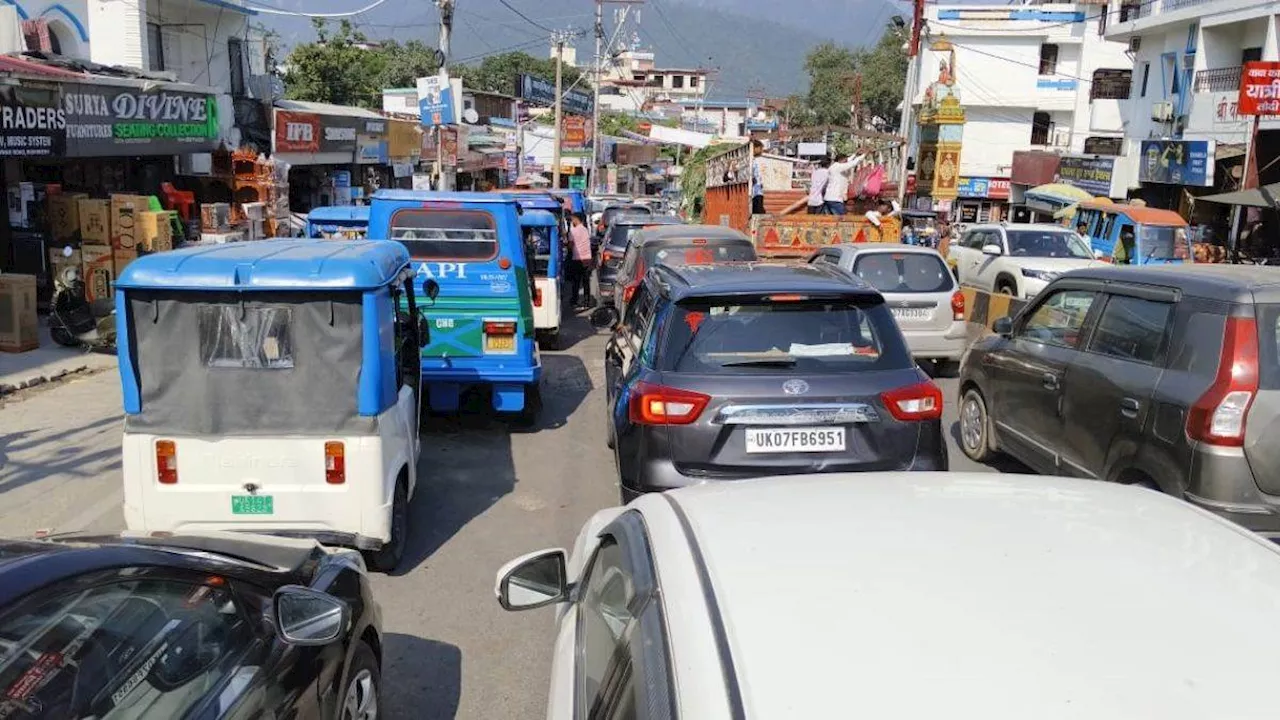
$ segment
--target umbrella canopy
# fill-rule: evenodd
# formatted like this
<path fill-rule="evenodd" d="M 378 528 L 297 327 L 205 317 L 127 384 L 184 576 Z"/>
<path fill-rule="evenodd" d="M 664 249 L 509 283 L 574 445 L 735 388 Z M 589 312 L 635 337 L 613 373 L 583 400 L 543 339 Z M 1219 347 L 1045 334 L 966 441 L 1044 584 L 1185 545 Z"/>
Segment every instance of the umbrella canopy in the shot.
<path fill-rule="evenodd" d="M 1074 204 L 1093 199 L 1091 194 L 1076 187 L 1062 183 L 1051 183 L 1032 188 L 1026 191 L 1026 197 L 1047 200 L 1065 204 Z"/>
<path fill-rule="evenodd" d="M 1263 208 L 1271 208 L 1274 204 L 1270 203 L 1260 190 L 1255 188 L 1246 190 L 1218 194 L 1201 197 L 1196 200 L 1232 205 Z M 1264 186 L 1272 198 L 1280 199 L 1280 183 Z"/>

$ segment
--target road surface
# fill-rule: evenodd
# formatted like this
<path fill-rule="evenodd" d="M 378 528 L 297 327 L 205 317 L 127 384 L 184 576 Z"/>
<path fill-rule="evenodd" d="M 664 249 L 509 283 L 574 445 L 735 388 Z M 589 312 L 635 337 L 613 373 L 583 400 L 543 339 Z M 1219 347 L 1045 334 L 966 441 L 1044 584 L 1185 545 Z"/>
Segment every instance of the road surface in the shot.
<path fill-rule="evenodd" d="M 493 598 L 494 573 L 501 564 L 518 555 L 546 547 L 569 547 L 580 526 L 597 509 L 617 503 L 611 455 L 605 446 L 602 355 L 604 340 L 578 318 L 565 329 L 565 351 L 545 355 L 545 412 L 536 431 L 512 433 L 508 425 L 481 414 L 462 421 L 433 420 L 419 471 L 420 489 L 413 502 L 413 529 L 406 559 L 396 576 L 374 575 L 375 588 L 384 611 L 385 653 L 384 703 L 389 717 L 419 720 L 442 718 L 535 718 L 544 713 L 553 636 L 550 609 L 521 613 L 503 613 Z M 112 371 L 67 381 L 0 406 L 0 536 L 28 536 L 40 529 L 110 531 L 122 528 L 119 449 L 121 420 L 118 376 Z M 969 461 L 954 445 L 956 380 L 943 378 L 952 470 L 993 471 Z"/>

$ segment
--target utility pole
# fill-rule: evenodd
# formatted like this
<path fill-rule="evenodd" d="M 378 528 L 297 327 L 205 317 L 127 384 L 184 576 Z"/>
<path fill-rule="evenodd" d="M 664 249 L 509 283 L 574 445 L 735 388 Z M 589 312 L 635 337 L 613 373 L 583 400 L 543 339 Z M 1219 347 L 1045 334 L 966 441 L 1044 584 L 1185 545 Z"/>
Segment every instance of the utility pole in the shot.
<path fill-rule="evenodd" d="M 600 136 L 600 88 L 603 72 L 603 44 L 605 37 L 603 21 L 603 10 L 604 0 L 595 0 L 595 53 L 593 86 L 592 149 L 591 164 L 587 181 L 587 187 L 592 190 L 599 190 L 598 170 L 600 165 L 599 158 Z"/>
<path fill-rule="evenodd" d="M 900 205 L 906 205 L 907 174 L 908 156 L 910 152 L 911 130 L 913 119 L 913 109 L 914 91 L 918 82 L 920 59 L 920 44 L 924 21 L 924 0 L 913 0 L 913 17 L 911 31 L 907 49 L 908 64 L 904 86 L 903 103 L 899 131 L 902 141 L 898 178 L 898 201 Z"/>
<path fill-rule="evenodd" d="M 555 96 L 554 115 L 555 126 L 553 156 L 553 189 L 559 189 L 561 180 L 561 161 L 563 122 L 563 81 L 562 77 L 563 51 L 566 40 L 564 33 L 556 33 L 552 39 L 555 44 L 556 56 Z"/>
<path fill-rule="evenodd" d="M 440 74 L 447 79 L 448 66 L 451 50 L 451 36 L 455 4 L 456 0 L 436 0 L 436 4 L 439 10 L 441 21 L 439 39 L 439 46 Z M 437 190 L 452 190 L 452 187 L 445 187 L 453 183 L 448 182 L 445 170 L 443 151 L 443 126 L 435 127 L 437 151 L 437 165 L 439 169 L 437 177 Z M 461 98 L 454 98 L 454 103 L 461 103 Z M 451 117 L 447 122 L 453 122 Z M 448 86 L 444 90 L 449 91 Z"/>

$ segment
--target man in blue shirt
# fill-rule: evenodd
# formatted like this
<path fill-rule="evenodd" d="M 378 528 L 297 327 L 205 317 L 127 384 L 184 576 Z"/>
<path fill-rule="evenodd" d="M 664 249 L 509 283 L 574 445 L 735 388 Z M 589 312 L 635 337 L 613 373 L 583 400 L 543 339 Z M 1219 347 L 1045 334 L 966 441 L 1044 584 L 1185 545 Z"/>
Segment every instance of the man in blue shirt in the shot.
<path fill-rule="evenodd" d="M 764 199 L 764 190 L 758 158 L 763 155 L 764 149 L 763 142 L 759 140 L 751 140 L 752 161 L 751 166 L 751 193 L 752 215 L 759 215 L 766 214 Z"/>

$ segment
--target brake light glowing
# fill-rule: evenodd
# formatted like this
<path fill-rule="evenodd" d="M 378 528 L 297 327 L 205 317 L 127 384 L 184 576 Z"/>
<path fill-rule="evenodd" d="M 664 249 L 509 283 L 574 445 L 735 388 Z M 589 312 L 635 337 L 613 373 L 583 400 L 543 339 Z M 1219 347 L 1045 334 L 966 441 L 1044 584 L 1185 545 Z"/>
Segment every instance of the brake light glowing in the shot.
<path fill-rule="evenodd" d="M 881 393 L 881 398 L 891 415 L 899 421 L 919 421 L 940 419 L 943 411 L 943 396 L 941 390 L 932 382 L 927 381 Z"/>
<path fill-rule="evenodd" d="M 601 256 L 602 262 L 606 263 L 611 261 L 614 257 L 612 252 L 607 251 L 602 251 Z"/>
<path fill-rule="evenodd" d="M 965 319 L 966 304 L 964 295 L 962 291 L 956 290 L 951 297 L 951 308 L 953 312 L 953 320 L 960 321 Z"/>
<path fill-rule="evenodd" d="M 327 484 L 336 485 L 345 483 L 345 447 L 342 441 L 327 441 L 324 446 L 325 458 L 325 479 Z"/>
<path fill-rule="evenodd" d="M 483 326 L 484 335 L 506 335 L 508 336 L 516 334 L 516 322 L 512 321 L 486 321 Z"/>
<path fill-rule="evenodd" d="M 1219 446 L 1239 447 L 1244 444 L 1248 412 L 1257 393 L 1259 380 L 1259 349 L 1256 320 L 1252 318 L 1227 317 L 1217 374 L 1214 382 L 1188 411 L 1186 429 L 1192 439 Z"/>
<path fill-rule="evenodd" d="M 772 295 L 767 297 L 767 300 L 774 302 L 798 302 L 804 300 L 806 296 L 795 294 L 779 294 L 777 295 Z"/>
<path fill-rule="evenodd" d="M 687 425 L 696 421 L 701 413 L 709 403 L 711 398 L 701 393 L 645 382 L 638 382 L 631 391 L 628 407 L 630 419 L 633 423 L 641 425 Z"/>
<path fill-rule="evenodd" d="M 533 296 L 533 305 L 536 307 L 541 307 L 543 298 L 543 292 L 541 288 L 535 288 Z"/>
<path fill-rule="evenodd" d="M 706 238 L 695 238 L 691 241 L 693 245 L 706 245 L 708 241 Z"/>
<path fill-rule="evenodd" d="M 178 480 L 178 468 L 176 456 L 176 445 L 174 441 L 168 440 L 158 440 L 155 444 L 155 457 L 158 483 L 163 484 L 176 484 Z"/>

